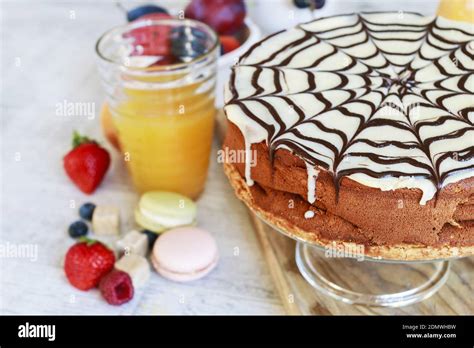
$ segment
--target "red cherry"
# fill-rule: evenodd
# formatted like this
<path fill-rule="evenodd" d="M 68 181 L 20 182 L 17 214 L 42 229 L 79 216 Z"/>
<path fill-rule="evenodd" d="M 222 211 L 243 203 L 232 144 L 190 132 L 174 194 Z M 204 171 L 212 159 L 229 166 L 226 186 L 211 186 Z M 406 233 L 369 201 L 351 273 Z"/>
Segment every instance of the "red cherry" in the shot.
<path fill-rule="evenodd" d="M 185 14 L 186 17 L 201 21 L 209 25 L 220 34 L 227 35 L 232 34 L 239 30 L 243 26 L 246 13 L 245 5 L 243 0 L 192 0 L 190 4 L 186 7 Z"/>

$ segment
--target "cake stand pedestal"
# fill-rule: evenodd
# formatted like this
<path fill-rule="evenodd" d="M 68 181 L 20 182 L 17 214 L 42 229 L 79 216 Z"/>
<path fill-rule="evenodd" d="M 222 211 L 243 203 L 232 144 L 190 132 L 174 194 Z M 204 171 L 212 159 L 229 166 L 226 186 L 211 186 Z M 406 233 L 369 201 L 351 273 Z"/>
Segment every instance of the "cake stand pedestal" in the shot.
<path fill-rule="evenodd" d="M 450 265 L 448 260 L 421 262 L 411 262 L 380 260 L 365 258 L 350 258 L 328 257 L 327 251 L 321 247 L 298 241 L 296 245 L 296 263 L 300 272 L 309 284 L 319 291 L 333 298 L 349 304 L 356 304 L 369 306 L 398 307 L 416 303 L 429 297 L 442 287 L 448 278 Z M 354 281 L 358 274 L 363 281 Z M 367 281 L 367 277 L 374 278 L 373 281 Z M 365 284 L 371 284 L 370 288 Z"/>

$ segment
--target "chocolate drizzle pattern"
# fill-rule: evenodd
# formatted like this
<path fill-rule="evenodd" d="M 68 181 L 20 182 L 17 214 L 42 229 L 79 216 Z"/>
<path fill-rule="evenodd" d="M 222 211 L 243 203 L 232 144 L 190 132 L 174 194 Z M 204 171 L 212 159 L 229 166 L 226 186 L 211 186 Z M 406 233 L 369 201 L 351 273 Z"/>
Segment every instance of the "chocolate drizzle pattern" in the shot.
<path fill-rule="evenodd" d="M 466 23 L 455 22 L 439 17 L 427 17 L 414 13 L 377 12 L 334 16 L 318 19 L 272 35 L 251 47 L 234 67 L 226 93 L 226 114 L 229 120 L 238 126 L 244 136 L 247 150 L 255 143 L 266 141 L 272 159 L 275 150 L 282 148 L 292 151 L 307 163 L 309 181 L 320 169 L 332 172 L 337 192 L 343 177 L 348 177 L 365 185 L 386 190 L 401 188 L 419 188 L 424 192 L 419 204 L 424 204 L 446 185 L 474 175 L 474 27 Z M 252 185 L 250 168 L 246 168 L 247 184 Z M 314 192 L 308 192 L 308 200 L 312 200 Z M 314 190 L 310 181 L 307 188 Z"/>

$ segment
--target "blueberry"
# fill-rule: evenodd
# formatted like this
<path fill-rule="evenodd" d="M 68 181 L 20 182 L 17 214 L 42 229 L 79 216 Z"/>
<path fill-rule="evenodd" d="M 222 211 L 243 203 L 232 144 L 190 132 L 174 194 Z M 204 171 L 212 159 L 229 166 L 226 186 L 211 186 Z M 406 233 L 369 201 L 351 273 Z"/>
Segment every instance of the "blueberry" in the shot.
<path fill-rule="evenodd" d="M 316 9 L 319 9 L 323 7 L 325 3 L 325 0 L 293 0 L 295 6 L 299 8 L 308 8 L 313 2 Z"/>
<path fill-rule="evenodd" d="M 154 243 L 158 237 L 158 234 L 156 233 L 145 229 L 145 230 L 140 231 L 143 233 L 147 236 L 148 240 L 148 245 L 151 250 L 154 244 Z"/>
<path fill-rule="evenodd" d="M 82 221 L 76 221 L 70 225 L 68 231 L 69 235 L 73 238 L 78 238 L 84 236 L 88 233 L 88 227 L 86 223 Z"/>
<path fill-rule="evenodd" d="M 160 13 L 169 14 L 167 10 L 164 8 L 159 6 L 153 5 L 144 5 L 135 8 L 127 12 L 127 20 L 130 22 L 135 20 L 145 15 L 153 13 Z"/>
<path fill-rule="evenodd" d="M 206 41 L 207 35 L 202 31 L 196 28 L 191 28 L 183 26 L 173 28 L 171 36 L 172 43 L 171 46 L 172 54 L 176 57 L 183 61 L 197 57 L 205 53 L 207 49 L 206 45 Z"/>
<path fill-rule="evenodd" d="M 295 0 L 293 1 L 295 6 L 299 8 L 306 8 L 310 6 L 310 4 L 309 0 Z"/>
<path fill-rule="evenodd" d="M 95 204 L 91 203 L 85 203 L 80 207 L 79 212 L 80 217 L 86 220 L 91 221 L 94 210 L 96 206 Z"/>
<path fill-rule="evenodd" d="M 325 3 L 325 0 L 316 0 L 315 7 L 317 9 L 322 9 L 320 8 L 324 7 Z"/>

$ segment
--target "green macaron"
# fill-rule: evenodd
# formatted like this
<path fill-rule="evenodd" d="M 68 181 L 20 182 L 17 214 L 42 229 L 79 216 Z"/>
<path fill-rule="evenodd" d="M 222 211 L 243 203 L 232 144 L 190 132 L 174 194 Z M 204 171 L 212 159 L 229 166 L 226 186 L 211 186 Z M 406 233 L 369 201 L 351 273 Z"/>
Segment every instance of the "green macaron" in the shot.
<path fill-rule="evenodd" d="M 160 233 L 168 229 L 180 226 L 191 225 L 195 223 L 197 208 L 195 203 L 187 197 L 177 193 L 164 191 L 150 191 L 143 194 L 140 199 L 137 207 L 135 210 L 135 217 L 136 223 L 145 229 L 158 233 Z"/>

